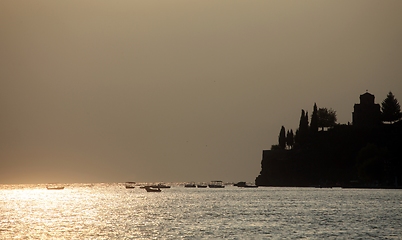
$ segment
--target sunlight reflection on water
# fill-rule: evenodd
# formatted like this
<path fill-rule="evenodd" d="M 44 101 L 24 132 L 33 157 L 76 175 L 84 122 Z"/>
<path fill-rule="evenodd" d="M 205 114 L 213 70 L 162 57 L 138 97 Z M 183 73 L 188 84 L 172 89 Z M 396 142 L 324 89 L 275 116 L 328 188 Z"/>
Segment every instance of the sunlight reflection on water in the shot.
<path fill-rule="evenodd" d="M 125 189 L 123 184 L 71 184 L 63 190 L 46 190 L 45 185 L 0 185 L 0 239 L 171 239 L 184 238 L 188 239 L 199 238 L 229 239 L 272 238 L 286 239 L 303 238 L 313 239 L 332 238 L 398 238 L 402 235 L 401 190 L 316 189 L 312 188 L 268 188 L 246 189 L 228 186 L 224 189 L 191 189 L 176 185 L 170 189 L 165 189 L 160 193 L 148 193 L 137 187 L 133 189 Z"/>

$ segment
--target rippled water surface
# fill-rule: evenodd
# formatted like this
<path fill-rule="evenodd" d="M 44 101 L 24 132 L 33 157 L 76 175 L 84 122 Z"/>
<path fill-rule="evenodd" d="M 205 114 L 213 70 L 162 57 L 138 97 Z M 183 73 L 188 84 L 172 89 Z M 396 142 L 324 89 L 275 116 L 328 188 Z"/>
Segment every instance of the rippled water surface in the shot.
<path fill-rule="evenodd" d="M 402 234 L 402 190 L 287 188 L 240 188 L 229 186 L 223 189 L 209 189 L 187 188 L 177 185 L 158 193 L 147 193 L 143 188 L 125 189 L 124 184 L 68 184 L 64 190 L 47 190 L 44 185 L 0 185 L 0 239 L 181 239 L 209 239 L 326 239 L 330 238 L 357 239 L 399 239 Z"/>

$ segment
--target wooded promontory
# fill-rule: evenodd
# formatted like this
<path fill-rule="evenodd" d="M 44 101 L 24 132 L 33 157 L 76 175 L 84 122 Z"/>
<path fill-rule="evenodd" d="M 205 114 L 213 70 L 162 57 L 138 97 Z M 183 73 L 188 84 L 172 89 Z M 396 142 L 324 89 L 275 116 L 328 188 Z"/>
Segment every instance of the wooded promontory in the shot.
<path fill-rule="evenodd" d="M 360 103 L 354 105 L 354 111 L 352 115 L 352 123 L 344 124 L 336 124 L 336 113 L 333 109 L 318 108 L 315 103 L 310 120 L 306 111 L 302 110 L 299 127 L 293 135 L 293 130 L 287 131 L 284 126 L 280 129 L 277 145 L 273 145 L 270 150 L 263 150 L 261 165 L 261 172 L 254 182 L 260 186 L 281 186 L 354 187 L 374 187 L 393 188 L 402 186 L 402 117 L 399 103 L 391 91 L 381 105 L 374 102 L 374 95 L 367 92 L 360 96 Z"/>

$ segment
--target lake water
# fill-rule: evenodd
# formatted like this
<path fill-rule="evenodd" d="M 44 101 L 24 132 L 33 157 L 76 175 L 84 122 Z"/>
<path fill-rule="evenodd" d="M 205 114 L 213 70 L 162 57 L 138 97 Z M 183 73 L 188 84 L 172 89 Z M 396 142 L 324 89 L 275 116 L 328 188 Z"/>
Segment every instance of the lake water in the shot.
<path fill-rule="evenodd" d="M 45 185 L 0 185 L 0 239 L 304 239 L 402 239 L 402 190 L 337 189 L 299 188 L 240 188 L 229 186 L 223 189 L 209 189 L 187 188 L 177 185 L 158 193 L 147 193 L 143 188 L 125 189 L 123 184 L 71 184 L 63 190 L 46 190 Z"/>

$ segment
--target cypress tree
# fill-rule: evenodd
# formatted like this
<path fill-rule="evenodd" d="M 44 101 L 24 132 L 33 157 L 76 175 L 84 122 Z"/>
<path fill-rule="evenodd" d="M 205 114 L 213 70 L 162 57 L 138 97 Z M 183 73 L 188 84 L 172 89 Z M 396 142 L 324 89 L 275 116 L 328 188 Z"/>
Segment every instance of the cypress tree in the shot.
<path fill-rule="evenodd" d="M 299 124 L 299 130 L 300 132 L 303 127 L 303 124 L 305 116 L 305 112 L 302 108 Z"/>
<path fill-rule="evenodd" d="M 294 137 L 294 145 L 300 145 L 300 136 L 299 129 L 296 129 Z"/>
<path fill-rule="evenodd" d="M 318 112 L 316 103 L 315 103 L 313 108 L 313 112 L 311 116 L 310 133 L 310 135 L 313 137 L 311 138 L 315 138 L 316 134 L 318 131 L 318 115 L 317 111 Z"/>
<path fill-rule="evenodd" d="M 304 122 L 303 122 L 305 130 L 306 130 L 306 133 L 308 131 L 309 127 L 308 112 L 306 112 Z"/>
<path fill-rule="evenodd" d="M 285 149 L 286 145 L 286 132 L 284 126 L 282 126 L 280 132 L 278 139 L 279 141 L 279 146 L 283 149 Z"/>
<path fill-rule="evenodd" d="M 302 109 L 301 118 L 300 116 L 299 130 L 298 134 L 299 134 L 298 138 L 299 142 L 300 145 L 304 145 L 308 140 L 308 130 L 309 132 L 308 125 L 308 113 L 306 112 Z"/>
<path fill-rule="evenodd" d="M 288 130 L 286 138 L 286 143 L 289 148 L 293 148 L 294 142 L 294 135 L 292 130 L 288 131 L 290 130 Z"/>

